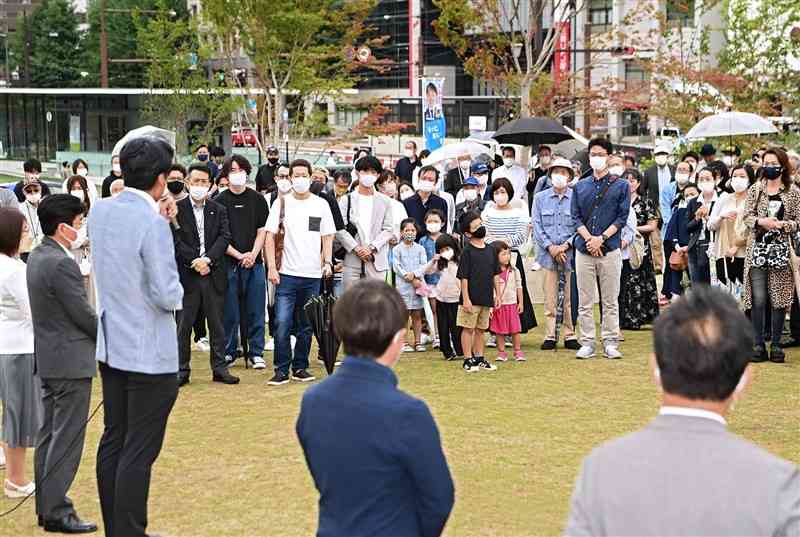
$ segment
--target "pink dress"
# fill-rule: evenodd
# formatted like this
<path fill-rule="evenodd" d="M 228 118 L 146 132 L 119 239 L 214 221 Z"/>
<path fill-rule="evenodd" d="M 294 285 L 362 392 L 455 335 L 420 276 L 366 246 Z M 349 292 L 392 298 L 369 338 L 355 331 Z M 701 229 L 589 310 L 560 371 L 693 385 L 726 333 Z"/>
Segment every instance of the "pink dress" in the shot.
<path fill-rule="evenodd" d="M 502 293 L 501 300 L 501 306 L 494 309 L 490 323 L 490 331 L 498 335 L 511 335 L 521 333 L 521 325 L 517 302 L 517 289 L 522 289 L 521 276 L 517 268 L 510 268 L 500 272 L 501 288 Z"/>

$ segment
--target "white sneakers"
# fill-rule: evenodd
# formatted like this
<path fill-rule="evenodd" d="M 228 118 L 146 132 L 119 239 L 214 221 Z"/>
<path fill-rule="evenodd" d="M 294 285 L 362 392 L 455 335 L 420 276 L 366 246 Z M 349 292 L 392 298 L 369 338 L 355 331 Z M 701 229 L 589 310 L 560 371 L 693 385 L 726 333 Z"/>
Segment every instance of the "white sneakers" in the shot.
<path fill-rule="evenodd" d="M 609 359 L 619 359 L 623 356 L 616 344 L 608 344 L 604 346 L 604 356 Z M 582 345 L 576 354 L 576 359 L 588 359 L 596 356 L 594 347 L 590 345 Z"/>
<path fill-rule="evenodd" d="M 15 499 L 28 497 L 36 492 L 35 483 L 31 481 L 26 486 L 20 486 L 13 483 L 7 479 L 4 480 L 4 493 L 7 498 Z"/>
<path fill-rule="evenodd" d="M 195 344 L 197 349 L 202 352 L 209 352 L 210 350 L 210 345 L 209 341 L 207 337 L 206 337 L 199 339 Z"/>
<path fill-rule="evenodd" d="M 576 356 L 577 359 L 587 359 L 591 358 L 595 356 L 595 351 L 594 347 L 586 345 L 582 345 L 580 349 L 577 351 Z"/>
<path fill-rule="evenodd" d="M 609 345 L 611 344 L 605 346 L 604 351 L 604 357 L 611 359 L 619 359 L 623 356 L 616 345 Z"/>
<path fill-rule="evenodd" d="M 262 370 L 266 368 L 266 364 L 264 360 L 261 356 L 255 356 L 250 358 L 250 362 L 251 366 L 254 370 Z"/>

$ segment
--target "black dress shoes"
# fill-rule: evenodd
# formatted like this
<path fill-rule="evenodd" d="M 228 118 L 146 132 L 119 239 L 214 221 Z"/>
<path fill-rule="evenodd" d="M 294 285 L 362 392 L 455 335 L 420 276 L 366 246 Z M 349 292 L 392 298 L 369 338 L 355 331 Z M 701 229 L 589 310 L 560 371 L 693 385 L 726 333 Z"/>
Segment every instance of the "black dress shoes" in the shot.
<path fill-rule="evenodd" d="M 754 363 L 759 363 L 766 362 L 769 358 L 766 348 L 762 346 L 756 345 L 753 350 L 753 354 L 750 361 Z"/>
<path fill-rule="evenodd" d="M 780 346 L 772 346 L 769 358 L 772 363 L 778 363 L 780 364 L 785 363 L 785 354 L 783 350 Z"/>
<path fill-rule="evenodd" d="M 44 531 L 49 532 L 72 534 L 92 533 L 97 531 L 97 525 L 93 523 L 80 520 L 74 512 L 62 518 L 55 520 L 43 520 Z"/>
<path fill-rule="evenodd" d="M 179 375 L 179 387 L 182 387 L 189 384 L 190 383 L 190 379 L 188 375 Z"/>
<path fill-rule="evenodd" d="M 215 371 L 212 378 L 213 382 L 219 382 L 224 384 L 233 385 L 238 384 L 240 381 L 239 377 L 234 376 L 229 373 L 227 369 L 223 370 Z"/>

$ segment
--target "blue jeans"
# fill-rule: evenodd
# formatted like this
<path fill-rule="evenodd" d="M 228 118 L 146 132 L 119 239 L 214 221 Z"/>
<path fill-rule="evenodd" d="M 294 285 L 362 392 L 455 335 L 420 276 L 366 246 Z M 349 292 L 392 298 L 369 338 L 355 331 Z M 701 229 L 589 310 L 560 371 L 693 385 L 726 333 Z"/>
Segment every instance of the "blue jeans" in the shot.
<path fill-rule="evenodd" d="M 709 259 L 707 254 L 708 242 L 698 242 L 694 247 L 689 250 L 688 255 L 689 272 L 692 284 L 710 284 L 710 270 Z"/>
<path fill-rule="evenodd" d="M 228 268 L 228 286 L 224 309 L 224 327 L 226 347 L 226 355 L 236 356 L 240 322 L 240 293 L 244 304 L 246 322 L 248 346 L 248 357 L 261 357 L 264 351 L 265 337 L 266 278 L 263 264 L 257 264 L 248 270 L 237 265 Z"/>
<path fill-rule="evenodd" d="M 288 374 L 290 363 L 293 370 L 307 369 L 309 365 L 309 355 L 311 344 L 312 330 L 304 311 L 298 317 L 298 326 L 295 327 L 295 307 L 303 308 L 312 297 L 320 294 L 321 279 L 317 278 L 308 278 L 292 276 L 281 274 L 279 284 L 276 290 L 276 304 L 275 308 L 277 333 L 275 339 L 274 367 L 276 372 Z M 293 357 L 290 342 L 290 335 L 294 330 L 296 341 Z"/>

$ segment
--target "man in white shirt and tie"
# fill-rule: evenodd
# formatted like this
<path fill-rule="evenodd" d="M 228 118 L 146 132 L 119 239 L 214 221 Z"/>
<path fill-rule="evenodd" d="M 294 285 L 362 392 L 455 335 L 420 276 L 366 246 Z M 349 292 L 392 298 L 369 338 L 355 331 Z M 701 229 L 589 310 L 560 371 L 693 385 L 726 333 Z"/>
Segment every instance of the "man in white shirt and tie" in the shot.
<path fill-rule="evenodd" d="M 585 460 L 576 482 L 565 536 L 627 535 L 648 536 L 680 536 L 699 535 L 732 536 L 753 535 L 800 536 L 800 471 L 796 465 L 771 454 L 729 431 L 726 419 L 751 378 L 750 358 L 754 335 L 749 323 L 730 294 L 709 286 L 698 286 L 659 316 L 654 329 L 655 355 L 651 362 L 655 380 L 662 393 L 662 405 L 658 416 L 645 428 L 595 449 Z"/>

